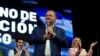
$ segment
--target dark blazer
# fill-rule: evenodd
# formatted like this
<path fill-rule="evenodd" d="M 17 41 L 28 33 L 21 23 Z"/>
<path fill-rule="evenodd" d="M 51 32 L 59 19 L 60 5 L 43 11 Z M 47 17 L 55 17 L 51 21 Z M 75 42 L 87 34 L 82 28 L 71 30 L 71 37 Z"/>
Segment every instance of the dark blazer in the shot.
<path fill-rule="evenodd" d="M 25 51 L 23 49 L 22 52 L 20 56 L 25 56 Z M 17 52 L 17 50 L 16 49 L 12 49 L 14 50 L 14 56 Z"/>
<path fill-rule="evenodd" d="M 46 31 L 46 27 L 38 27 L 34 28 L 34 29 L 31 35 L 30 34 L 30 38 L 29 42 L 30 44 L 34 44 L 35 46 L 34 52 L 33 56 L 44 56 L 45 44 L 45 40 L 43 36 L 44 35 Z M 64 30 L 58 27 L 54 26 L 53 29 L 56 34 L 55 37 L 54 37 L 51 39 L 50 40 L 51 54 L 51 56 L 61 56 L 61 47 L 66 47 L 67 45 L 67 41 Z"/>

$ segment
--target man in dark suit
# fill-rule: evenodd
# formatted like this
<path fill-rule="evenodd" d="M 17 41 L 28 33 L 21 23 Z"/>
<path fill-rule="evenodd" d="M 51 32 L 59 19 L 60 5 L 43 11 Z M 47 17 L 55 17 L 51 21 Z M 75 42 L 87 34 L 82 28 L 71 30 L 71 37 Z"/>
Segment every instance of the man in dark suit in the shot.
<path fill-rule="evenodd" d="M 66 47 L 67 46 L 67 40 L 64 32 L 64 30 L 58 27 L 56 27 L 54 24 L 56 20 L 56 15 L 55 15 L 55 12 L 52 10 L 48 10 L 46 14 L 46 18 L 45 17 L 46 25 L 45 26 L 38 26 L 38 27 L 34 28 L 34 30 L 33 31 L 32 34 L 30 35 L 30 40 L 29 40 L 29 43 L 35 44 L 35 49 L 34 49 L 34 53 L 33 56 L 61 56 L 61 47 Z M 47 47 L 48 48 L 48 51 L 45 51 Z M 46 46 L 46 44 L 49 45 L 48 47 Z M 48 47 L 50 47 L 50 49 Z"/>

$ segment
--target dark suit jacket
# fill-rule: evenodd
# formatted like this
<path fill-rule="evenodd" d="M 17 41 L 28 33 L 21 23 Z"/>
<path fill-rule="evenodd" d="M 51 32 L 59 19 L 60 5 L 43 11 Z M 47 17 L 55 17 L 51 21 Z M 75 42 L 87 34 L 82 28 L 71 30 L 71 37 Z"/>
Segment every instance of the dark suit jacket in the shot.
<path fill-rule="evenodd" d="M 44 35 L 46 31 L 45 32 L 46 28 L 44 27 L 38 27 L 34 28 L 34 29 L 31 35 L 30 34 L 30 38 L 29 43 L 31 44 L 35 44 L 35 47 L 33 56 L 44 56 L 45 44 L 45 40 L 43 36 Z M 67 40 L 65 35 L 64 30 L 58 27 L 54 26 L 53 29 L 56 34 L 56 36 L 51 39 L 50 40 L 51 54 L 51 56 L 61 56 L 61 47 L 66 47 L 67 45 Z"/>

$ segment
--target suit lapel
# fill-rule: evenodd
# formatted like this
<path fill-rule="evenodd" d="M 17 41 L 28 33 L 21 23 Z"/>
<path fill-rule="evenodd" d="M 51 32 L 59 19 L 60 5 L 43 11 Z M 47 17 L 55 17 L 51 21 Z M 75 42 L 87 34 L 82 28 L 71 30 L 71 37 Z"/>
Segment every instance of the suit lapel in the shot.
<path fill-rule="evenodd" d="M 55 25 L 53 28 L 54 32 L 57 32 L 57 27 Z"/>
<path fill-rule="evenodd" d="M 46 32 L 46 27 L 42 27 L 42 33 L 45 34 Z"/>

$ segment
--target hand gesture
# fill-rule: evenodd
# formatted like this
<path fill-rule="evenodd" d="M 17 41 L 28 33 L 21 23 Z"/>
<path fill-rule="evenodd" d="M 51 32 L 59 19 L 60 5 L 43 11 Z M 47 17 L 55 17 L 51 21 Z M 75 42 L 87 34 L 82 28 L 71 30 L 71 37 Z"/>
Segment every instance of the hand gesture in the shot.
<path fill-rule="evenodd" d="M 26 49 L 28 49 L 29 45 L 29 43 L 26 43 L 26 47 L 25 45 Z"/>
<path fill-rule="evenodd" d="M 96 42 L 92 42 L 90 46 L 92 49 L 98 42 L 97 40 Z"/>
<path fill-rule="evenodd" d="M 47 39 L 45 40 L 50 39 L 50 35 L 48 34 L 44 34 L 44 39 Z"/>
<path fill-rule="evenodd" d="M 55 34 L 53 28 L 54 27 L 49 26 L 51 27 L 47 27 L 47 32 L 48 32 L 52 35 L 54 35 Z"/>

